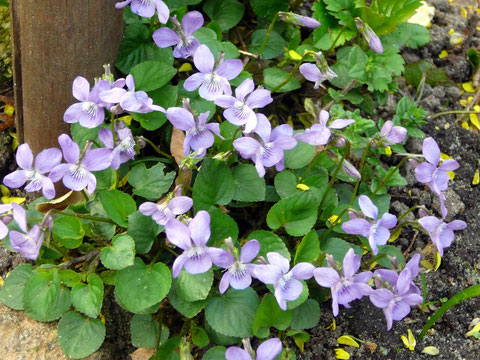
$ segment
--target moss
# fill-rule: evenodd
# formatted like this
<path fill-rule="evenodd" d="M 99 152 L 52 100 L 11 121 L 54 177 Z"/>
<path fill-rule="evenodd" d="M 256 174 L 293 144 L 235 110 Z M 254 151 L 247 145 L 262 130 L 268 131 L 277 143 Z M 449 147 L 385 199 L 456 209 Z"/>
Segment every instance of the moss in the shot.
<path fill-rule="evenodd" d="M 0 6 L 0 86 L 3 86 L 10 82 L 13 75 L 12 66 L 12 56 L 11 45 L 10 26 L 9 11 L 8 7 L 4 6 Z"/>

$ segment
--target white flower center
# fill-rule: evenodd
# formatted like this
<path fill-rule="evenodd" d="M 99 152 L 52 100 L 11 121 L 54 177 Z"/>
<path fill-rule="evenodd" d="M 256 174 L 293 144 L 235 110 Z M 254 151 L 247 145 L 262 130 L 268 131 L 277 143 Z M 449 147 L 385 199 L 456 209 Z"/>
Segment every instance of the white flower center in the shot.
<path fill-rule="evenodd" d="M 220 92 L 221 90 L 222 85 L 221 81 L 222 77 L 218 75 L 214 72 L 211 73 L 206 75 L 204 81 L 210 92 Z"/>
<path fill-rule="evenodd" d="M 83 111 L 87 113 L 91 116 L 95 115 L 97 111 L 98 107 L 94 102 L 90 102 L 88 100 L 87 102 L 83 102 Z"/>
<path fill-rule="evenodd" d="M 81 181 L 86 176 L 87 172 L 86 168 L 82 165 L 71 165 L 69 169 L 70 172 L 75 181 Z"/>
<path fill-rule="evenodd" d="M 128 155 L 133 156 L 135 155 L 135 148 L 134 150 L 135 145 L 135 141 L 129 136 L 128 136 L 121 141 L 118 146 L 121 152 L 123 153 L 127 153 Z"/>
<path fill-rule="evenodd" d="M 25 171 L 27 182 L 28 180 L 31 181 L 33 183 L 37 183 L 41 182 L 42 178 L 42 174 L 41 173 L 37 171 L 32 169 L 33 170 L 29 170 Z"/>
<path fill-rule="evenodd" d="M 286 289 L 285 288 L 288 282 L 292 277 L 292 273 L 291 271 L 281 277 L 279 281 L 279 285 L 280 285 L 282 289 Z"/>
<path fill-rule="evenodd" d="M 234 105 L 235 115 L 240 118 L 244 118 L 248 116 L 248 111 L 249 107 L 247 105 L 240 101 L 237 101 Z"/>

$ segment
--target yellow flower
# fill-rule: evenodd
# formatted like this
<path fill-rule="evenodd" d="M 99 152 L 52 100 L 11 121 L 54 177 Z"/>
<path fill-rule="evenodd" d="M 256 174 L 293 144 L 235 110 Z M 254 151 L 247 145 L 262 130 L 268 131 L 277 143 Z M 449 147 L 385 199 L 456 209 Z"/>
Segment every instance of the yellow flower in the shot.
<path fill-rule="evenodd" d="M 288 53 L 289 57 L 293 60 L 301 60 L 302 58 L 303 57 L 294 50 L 289 50 Z"/>
<path fill-rule="evenodd" d="M 406 336 L 402 335 L 401 338 L 402 342 L 404 343 L 405 347 L 411 351 L 414 351 L 416 345 L 416 341 L 411 330 L 409 329 L 408 329 L 407 333 L 408 335 L 408 339 Z"/>
<path fill-rule="evenodd" d="M 334 348 L 336 358 L 339 359 L 350 359 L 350 354 L 348 352 L 341 348 L 336 348 L 335 350 Z"/>
<path fill-rule="evenodd" d="M 344 336 L 340 336 L 337 340 L 338 343 L 342 345 L 353 346 L 358 348 L 360 346 L 357 341 L 350 336 L 348 335 L 342 335 Z"/>
<path fill-rule="evenodd" d="M 449 55 L 447 51 L 446 50 L 442 50 L 439 55 L 438 57 L 441 59 L 445 58 Z"/>
<path fill-rule="evenodd" d="M 465 91 L 469 93 L 475 93 L 475 90 L 473 86 L 472 82 L 464 82 L 466 83 L 462 83 L 462 86 Z"/>

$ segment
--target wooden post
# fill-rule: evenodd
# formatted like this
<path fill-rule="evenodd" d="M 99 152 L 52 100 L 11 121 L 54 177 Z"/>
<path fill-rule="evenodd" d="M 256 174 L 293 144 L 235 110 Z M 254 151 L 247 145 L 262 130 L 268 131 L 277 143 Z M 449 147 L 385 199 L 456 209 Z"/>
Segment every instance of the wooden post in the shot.
<path fill-rule="evenodd" d="M 84 76 L 93 85 L 94 77 L 99 77 L 103 72 L 103 64 L 109 63 L 113 64 L 121 42 L 123 26 L 123 11 L 115 9 L 116 0 L 10 0 L 12 37 L 14 61 L 14 81 L 16 109 L 16 124 L 19 141 L 28 143 L 35 154 L 48 147 L 58 147 L 57 137 L 62 133 L 69 133 L 69 124 L 63 123 L 63 115 L 68 106 L 76 102 L 72 95 L 72 83 L 76 76 Z"/>

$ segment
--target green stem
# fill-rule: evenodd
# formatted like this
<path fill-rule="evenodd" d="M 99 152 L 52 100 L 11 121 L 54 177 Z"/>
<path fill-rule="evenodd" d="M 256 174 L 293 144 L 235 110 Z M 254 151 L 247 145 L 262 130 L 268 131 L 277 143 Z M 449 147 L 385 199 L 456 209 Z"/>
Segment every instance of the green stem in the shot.
<path fill-rule="evenodd" d="M 367 144 L 362 156 L 361 163 L 359 169 L 359 173 L 362 174 L 364 169 L 365 164 L 367 155 L 372 143 L 373 143 L 374 139 L 370 139 Z M 349 204 L 352 205 L 355 199 L 361 180 L 361 178 L 356 181 L 353 193 Z"/>
<path fill-rule="evenodd" d="M 304 180 L 313 167 L 317 159 L 323 152 L 324 151 L 319 151 L 312 160 L 309 165 L 300 178 L 300 180 Z"/>
<path fill-rule="evenodd" d="M 112 220 L 83 214 L 73 213 L 75 214 L 69 213 L 67 213 L 60 210 L 54 210 L 55 213 L 60 214 L 66 216 L 81 218 L 83 219 L 95 221 L 108 223 L 113 224 L 115 224 Z"/>
<path fill-rule="evenodd" d="M 292 69 L 286 79 L 270 91 L 273 93 L 279 90 L 291 80 L 297 72 L 299 68 L 302 64 L 305 57 L 310 55 L 311 54 L 307 53 L 303 55 L 301 60 L 298 61 L 293 69 Z"/>
<path fill-rule="evenodd" d="M 319 211 L 322 211 L 322 208 L 327 197 L 329 191 L 335 181 L 338 174 L 338 173 L 342 167 L 343 163 L 348 155 L 349 155 L 351 146 L 351 143 L 347 140 L 346 144 L 346 148 L 344 153 L 332 176 L 331 180 L 330 180 L 324 193 L 321 201 L 319 207 Z"/>
<path fill-rule="evenodd" d="M 173 161 L 175 159 L 172 156 L 162 151 L 150 140 L 144 137 L 141 138 L 146 141 L 148 144 L 152 146 L 157 153 Z"/>
<path fill-rule="evenodd" d="M 331 46 L 328 50 L 328 52 L 331 52 L 335 47 L 337 42 L 340 38 L 343 33 L 348 26 L 352 23 L 353 19 L 352 19 L 342 27 L 339 33 L 335 39 L 334 40 Z"/>
<path fill-rule="evenodd" d="M 408 157 L 403 158 L 400 162 L 394 169 L 394 170 L 383 179 L 382 179 L 380 183 L 372 194 L 372 196 L 376 195 L 377 192 L 390 180 L 399 169 L 410 157 L 406 156 Z"/>
<path fill-rule="evenodd" d="M 85 190 L 86 189 L 82 189 L 81 192 L 84 198 L 87 202 L 90 200 L 88 195 Z"/>
<path fill-rule="evenodd" d="M 172 249 L 165 245 L 161 245 L 161 247 L 171 253 L 173 256 L 178 257 L 179 255 Z"/>
<path fill-rule="evenodd" d="M 423 209 L 428 212 L 428 210 L 424 207 L 426 206 L 421 205 L 417 205 L 415 206 L 414 206 L 405 211 L 405 213 L 404 213 L 398 217 L 397 221 L 399 222 L 407 215 L 411 212 L 417 209 Z"/>
<path fill-rule="evenodd" d="M 443 115 L 456 114 L 480 114 L 480 111 L 462 110 L 453 110 L 449 111 L 446 111 L 438 113 L 432 116 L 431 119 L 432 120 L 438 117 Z"/>
<path fill-rule="evenodd" d="M 278 17 L 278 11 L 274 16 L 267 30 L 266 36 L 265 37 L 257 53 L 259 56 L 262 53 L 270 37 L 273 30 Z"/>
<path fill-rule="evenodd" d="M 160 346 L 161 336 L 163 325 L 163 311 L 164 310 L 160 309 L 156 318 L 157 323 L 158 321 L 159 327 L 159 332 L 158 332 L 155 345 L 155 349 L 154 353 L 157 353 L 159 346 Z"/>

